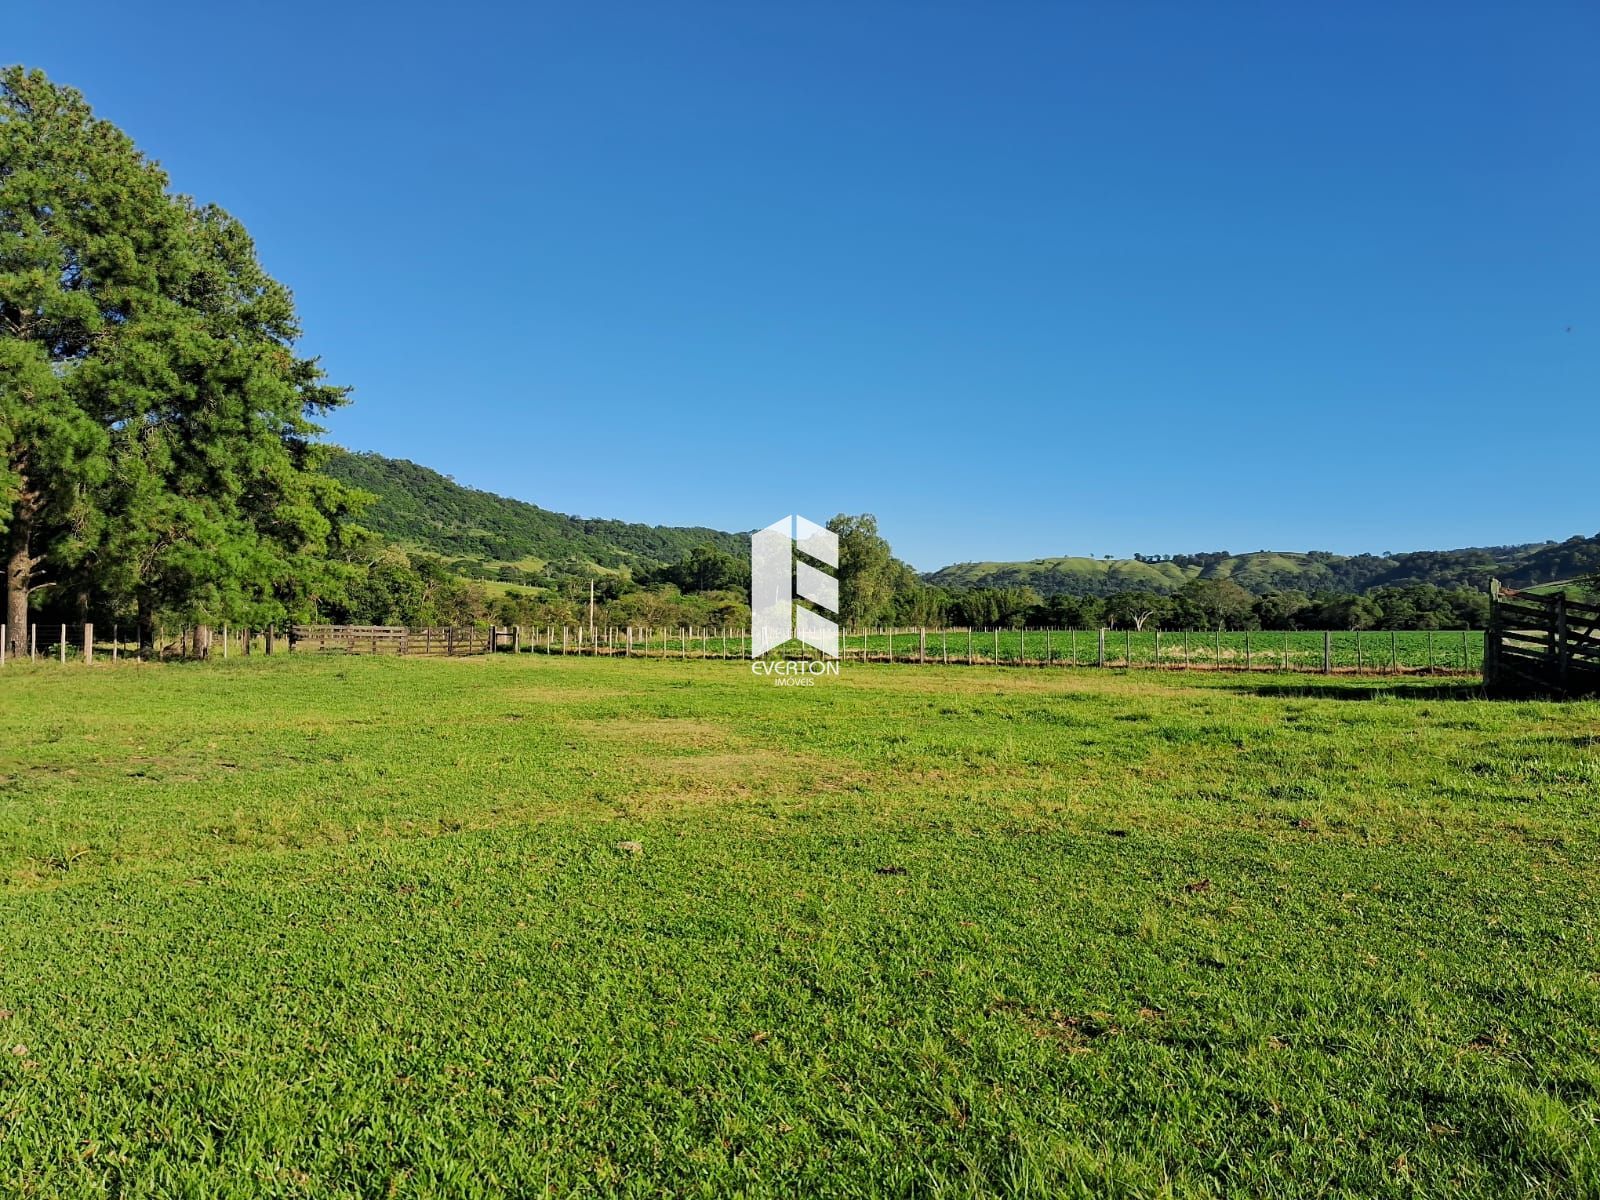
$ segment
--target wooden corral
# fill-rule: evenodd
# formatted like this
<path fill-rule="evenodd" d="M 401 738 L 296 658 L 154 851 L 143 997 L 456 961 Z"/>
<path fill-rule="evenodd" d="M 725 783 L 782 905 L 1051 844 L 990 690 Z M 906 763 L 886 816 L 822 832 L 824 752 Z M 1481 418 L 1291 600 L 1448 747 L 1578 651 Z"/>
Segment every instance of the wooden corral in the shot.
<path fill-rule="evenodd" d="M 490 648 L 490 632 L 469 626 L 412 628 L 400 626 L 294 625 L 292 644 L 295 651 L 330 651 L 347 653 L 450 656 L 486 653 Z"/>
<path fill-rule="evenodd" d="M 1499 694 L 1573 696 L 1600 693 L 1600 605 L 1573 600 L 1562 594 L 1541 594 L 1504 588 L 1495 580 L 1491 585 L 1491 618 L 1486 637 L 1484 672 L 1487 689 Z"/>

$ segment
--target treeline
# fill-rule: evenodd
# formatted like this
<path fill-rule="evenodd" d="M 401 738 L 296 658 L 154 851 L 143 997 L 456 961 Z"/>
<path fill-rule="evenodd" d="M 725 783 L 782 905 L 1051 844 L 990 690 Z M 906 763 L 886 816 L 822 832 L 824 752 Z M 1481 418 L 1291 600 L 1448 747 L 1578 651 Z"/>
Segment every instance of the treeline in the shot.
<path fill-rule="evenodd" d="M 1107 597 L 1133 590 L 1172 594 L 1193 579 L 1228 579 L 1259 595 L 1271 592 L 1299 592 L 1309 595 L 1350 595 L 1427 583 L 1445 589 L 1487 589 L 1491 577 L 1519 587 L 1589 576 L 1600 570 L 1600 536 L 1574 536 L 1560 542 L 1373 555 L 1340 556 L 1323 550 L 1300 553 L 1262 551 L 1240 554 L 1223 551 L 1177 555 L 1135 554 L 1132 559 L 1068 557 L 1017 562 L 952 564 L 929 574 L 928 582 L 951 589 L 1032 587 L 1045 597 L 1060 595 Z"/>
<path fill-rule="evenodd" d="M 1258 596 L 1229 581 L 1198 579 L 1167 595 L 1135 590 L 1106 597 L 1040 597 L 1031 588 L 979 589 L 942 595 L 920 606 L 939 613 L 939 623 L 979 627 L 1126 628 L 1155 630 L 1438 629 L 1482 629 L 1487 623 L 1490 603 L 1486 593 L 1470 588 L 1445 589 L 1426 584 L 1377 589 L 1360 595 L 1323 592 L 1310 595 L 1293 589 Z"/>
<path fill-rule="evenodd" d="M 1129 628 L 1148 630 L 1441 629 L 1484 628 L 1489 612 L 1488 595 L 1474 589 L 1417 584 L 1352 594 L 1276 591 L 1257 596 L 1228 580 L 1194 579 L 1171 595 L 1132 590 L 1108 597 L 1042 597 L 1028 587 L 955 590 L 931 586 L 895 557 L 871 515 L 838 515 L 827 524 L 840 538 L 841 617 L 846 627 Z M 617 627 L 744 627 L 748 622 L 749 561 L 710 545 L 698 546 L 683 560 L 667 566 L 610 572 L 574 564 L 562 578 L 527 591 L 491 590 L 489 583 L 463 579 L 449 561 L 402 551 L 378 541 L 343 598 L 327 601 L 330 618 L 341 622 L 412 625 L 487 622 L 541 626 L 588 624 L 592 599 L 596 624 Z"/>
<path fill-rule="evenodd" d="M 344 529 L 357 497 L 318 470 L 315 416 L 345 402 L 345 390 L 327 385 L 316 363 L 293 352 L 299 329 L 289 291 L 263 272 L 245 229 L 224 211 L 169 192 L 167 175 L 115 127 L 95 117 L 80 94 L 15 66 L 0 71 L 0 539 L 4 547 L 5 620 L 12 654 L 19 654 L 32 616 L 125 616 L 149 645 L 157 619 L 262 626 L 315 610 L 319 597 L 349 583 Z"/>
<path fill-rule="evenodd" d="M 317 618 L 335 623 L 423 626 L 480 624 L 554 626 L 588 624 L 592 599 L 596 623 L 614 626 L 739 627 L 749 623 L 748 566 L 715 546 L 698 547 L 682 563 L 669 567 L 609 572 L 592 565 L 581 571 L 576 565 L 556 582 L 530 590 L 510 590 L 461 576 L 447 559 L 401 549 L 363 531 L 358 550 L 341 563 L 342 585 L 319 598 Z"/>

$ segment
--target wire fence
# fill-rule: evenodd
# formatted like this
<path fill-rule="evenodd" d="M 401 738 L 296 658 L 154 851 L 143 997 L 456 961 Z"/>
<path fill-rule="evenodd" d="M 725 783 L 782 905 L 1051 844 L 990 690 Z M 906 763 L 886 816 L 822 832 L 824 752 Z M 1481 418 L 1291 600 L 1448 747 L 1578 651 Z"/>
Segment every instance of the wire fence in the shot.
<path fill-rule="evenodd" d="M 993 666 L 1396 674 L 1479 674 L 1483 670 L 1485 638 L 1481 631 L 1204 631 L 882 628 L 840 631 L 839 658 L 845 662 Z M 296 626 L 290 638 L 268 631 L 197 627 L 158 630 L 150 657 L 215 659 L 290 651 L 297 653 L 392 654 L 406 656 L 508 653 L 677 660 L 750 658 L 751 632 L 744 628 L 549 626 L 422 628 L 370 626 Z M 0 624 L 0 667 L 19 658 L 46 663 L 112 663 L 141 656 L 137 639 L 122 626 L 30 624 L 19 655 Z M 764 657 L 798 659 L 821 657 L 816 651 L 792 641 Z"/>
<path fill-rule="evenodd" d="M 16 640 L 11 638 L 8 625 L 0 624 L 0 667 L 14 662 L 101 664 L 150 658 L 159 660 L 205 658 L 223 658 L 280 652 L 288 647 L 288 640 L 273 629 L 235 629 L 224 626 L 158 626 L 153 632 L 149 650 L 142 649 L 133 623 L 61 623 L 30 623 Z"/>
<path fill-rule="evenodd" d="M 1185 631 L 1041 629 L 900 629 L 843 630 L 838 655 L 844 661 L 922 664 L 1374 673 L 1480 673 L 1483 665 L 1485 635 L 1480 631 L 1459 630 L 1407 631 Z M 514 631 L 509 648 L 555 655 L 735 659 L 749 657 L 751 642 L 748 629 L 583 628 L 548 626 Z M 792 642 L 772 652 L 772 657 L 813 658 L 816 652 Z"/>

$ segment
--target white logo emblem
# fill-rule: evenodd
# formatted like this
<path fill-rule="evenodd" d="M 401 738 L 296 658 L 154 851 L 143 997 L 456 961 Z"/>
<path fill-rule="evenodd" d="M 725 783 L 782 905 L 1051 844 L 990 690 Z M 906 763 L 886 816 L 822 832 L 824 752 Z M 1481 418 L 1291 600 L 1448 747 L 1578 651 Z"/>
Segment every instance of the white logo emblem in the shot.
<path fill-rule="evenodd" d="M 805 605 L 794 603 L 797 597 L 831 613 L 838 613 L 838 580 L 804 560 L 808 558 L 838 570 L 838 540 L 834 533 L 800 516 L 790 515 L 753 534 L 751 554 L 752 580 L 752 658 L 757 658 L 794 637 L 832 659 L 839 656 L 838 624 Z"/>

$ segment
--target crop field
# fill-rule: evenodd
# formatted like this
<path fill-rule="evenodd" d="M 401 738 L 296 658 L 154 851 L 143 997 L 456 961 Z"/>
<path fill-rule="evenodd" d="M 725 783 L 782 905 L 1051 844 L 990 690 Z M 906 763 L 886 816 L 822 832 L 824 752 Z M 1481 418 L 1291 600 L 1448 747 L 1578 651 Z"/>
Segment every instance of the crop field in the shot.
<path fill-rule="evenodd" d="M 1464 679 L 845 665 L 806 687 L 779 687 L 738 661 L 612 661 L 510 654 L 453 660 L 304 655 L 182 665 L 6 666 L 0 682 L 0 1193 L 7 1196 L 964 1195 L 1593 1197 L 1600 1194 L 1600 703 L 1488 702 Z"/>
<path fill-rule="evenodd" d="M 1099 630 L 959 630 L 845 631 L 841 636 L 841 656 L 859 661 L 1048 666 L 1100 666 L 1102 662 Z M 1104 666 L 1167 669 L 1278 671 L 1322 671 L 1326 639 L 1323 631 L 1175 632 L 1108 630 L 1104 634 Z M 1326 635 L 1327 665 L 1332 671 L 1382 674 L 1480 673 L 1483 666 L 1483 631 L 1334 631 Z M 598 631 L 599 652 L 640 656 L 742 658 L 748 654 L 749 641 L 743 630 L 606 630 Z M 527 648 L 579 655 L 596 649 L 574 629 L 529 630 Z"/>

